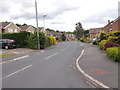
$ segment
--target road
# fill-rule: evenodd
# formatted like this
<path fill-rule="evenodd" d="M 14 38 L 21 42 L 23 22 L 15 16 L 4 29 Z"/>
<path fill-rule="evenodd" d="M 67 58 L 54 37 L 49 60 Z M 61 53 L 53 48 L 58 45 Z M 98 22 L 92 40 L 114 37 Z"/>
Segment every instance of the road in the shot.
<path fill-rule="evenodd" d="M 3 88 L 91 88 L 91 87 L 87 82 L 81 75 L 77 70 L 77 69 L 75 66 L 75 62 L 77 58 L 80 54 L 83 49 L 83 48 L 79 42 L 71 41 L 67 41 L 69 42 L 65 42 L 59 43 L 59 44 L 46 49 L 35 53 L 29 57 L 22 59 L 21 59 L 18 61 L 11 62 L 3 64 L 2 67 L 2 84 Z"/>

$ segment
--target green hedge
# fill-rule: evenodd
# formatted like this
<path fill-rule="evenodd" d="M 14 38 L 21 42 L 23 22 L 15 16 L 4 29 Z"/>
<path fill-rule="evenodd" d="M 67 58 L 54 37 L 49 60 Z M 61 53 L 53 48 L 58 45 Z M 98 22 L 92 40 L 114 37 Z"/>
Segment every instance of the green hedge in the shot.
<path fill-rule="evenodd" d="M 107 48 L 106 51 L 108 57 L 114 61 L 120 61 L 120 47 L 113 47 L 111 48 Z"/>
<path fill-rule="evenodd" d="M 2 34 L 2 39 L 11 39 L 15 40 L 18 48 L 27 48 L 34 49 L 38 49 L 38 42 L 37 33 L 35 32 L 34 34 L 27 32 L 21 32 L 19 33 L 8 33 L 0 34 L 1 36 Z M 46 35 L 42 32 L 39 32 L 39 38 L 40 36 L 39 40 L 40 44 L 40 48 L 43 49 L 46 47 L 48 47 L 55 44 L 56 43 L 56 39 L 52 36 L 48 35 L 50 36 L 44 36 Z"/>
<path fill-rule="evenodd" d="M 28 45 L 27 41 L 29 36 L 30 36 L 30 33 L 28 32 L 21 32 L 19 33 L 4 33 L 0 35 L 2 35 L 2 39 L 12 39 L 16 41 L 17 47 L 22 48 L 24 48 L 28 46 Z"/>

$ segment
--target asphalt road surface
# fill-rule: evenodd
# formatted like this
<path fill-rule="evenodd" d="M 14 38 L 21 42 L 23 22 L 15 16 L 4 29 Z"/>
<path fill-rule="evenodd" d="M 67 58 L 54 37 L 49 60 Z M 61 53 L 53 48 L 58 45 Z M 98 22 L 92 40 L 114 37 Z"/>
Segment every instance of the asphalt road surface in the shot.
<path fill-rule="evenodd" d="M 2 83 L 2 88 L 91 88 L 91 87 L 87 82 L 81 75 L 77 70 L 77 69 L 75 66 L 75 62 L 78 56 L 80 55 L 83 48 L 79 42 L 71 41 L 67 41 L 69 42 L 65 42 L 59 43 L 59 44 L 46 49 L 35 53 L 29 57 L 22 59 L 18 61 L 11 62 L 3 64 L 2 65 L 2 79 L 1 77 Z"/>

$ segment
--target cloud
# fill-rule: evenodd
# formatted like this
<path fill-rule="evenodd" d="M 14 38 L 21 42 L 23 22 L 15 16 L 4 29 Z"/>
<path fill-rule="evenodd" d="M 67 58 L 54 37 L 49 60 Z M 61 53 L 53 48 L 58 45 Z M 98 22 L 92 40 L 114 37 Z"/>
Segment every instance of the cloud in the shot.
<path fill-rule="evenodd" d="M 110 10 L 106 10 L 102 12 L 97 13 L 93 15 L 82 21 L 82 22 L 87 23 L 92 23 L 105 24 L 107 19 L 114 20 L 116 17 L 117 19 L 118 13 L 117 15 L 118 11 L 117 9 L 108 9 Z"/>
<path fill-rule="evenodd" d="M 64 24 L 66 22 L 52 22 L 49 24 Z"/>
<path fill-rule="evenodd" d="M 20 10 L 21 13 L 13 15 L 13 13 L 10 17 L 11 19 L 15 19 L 22 18 L 29 20 L 30 19 L 35 19 L 35 8 L 33 3 L 29 2 L 22 2 L 15 0 L 16 2 L 14 3 L 21 3 L 22 7 Z M 65 14 L 63 13 L 78 9 L 80 7 L 68 5 L 67 3 L 63 2 L 59 2 L 59 5 L 55 4 L 54 5 L 54 10 L 49 11 L 51 12 L 46 13 L 47 15 L 46 19 L 53 19 L 59 16 L 60 15 Z M 42 12 L 38 11 L 38 18 L 41 19 L 42 19 L 43 15 L 44 15 L 44 12 Z M 57 1 L 56 3 L 58 3 Z M 39 6 L 38 7 L 39 9 Z"/>

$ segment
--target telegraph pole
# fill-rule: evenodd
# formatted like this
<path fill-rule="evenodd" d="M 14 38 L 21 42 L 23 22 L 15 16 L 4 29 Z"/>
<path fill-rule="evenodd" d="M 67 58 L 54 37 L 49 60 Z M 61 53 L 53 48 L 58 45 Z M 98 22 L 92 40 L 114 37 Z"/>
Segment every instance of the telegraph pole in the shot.
<path fill-rule="evenodd" d="M 37 28 L 37 32 L 38 44 L 38 50 L 40 50 L 40 43 L 39 38 L 39 34 L 38 21 L 38 17 L 37 8 L 37 4 L 36 0 L 35 1 L 35 5 L 36 17 L 36 22 Z"/>

